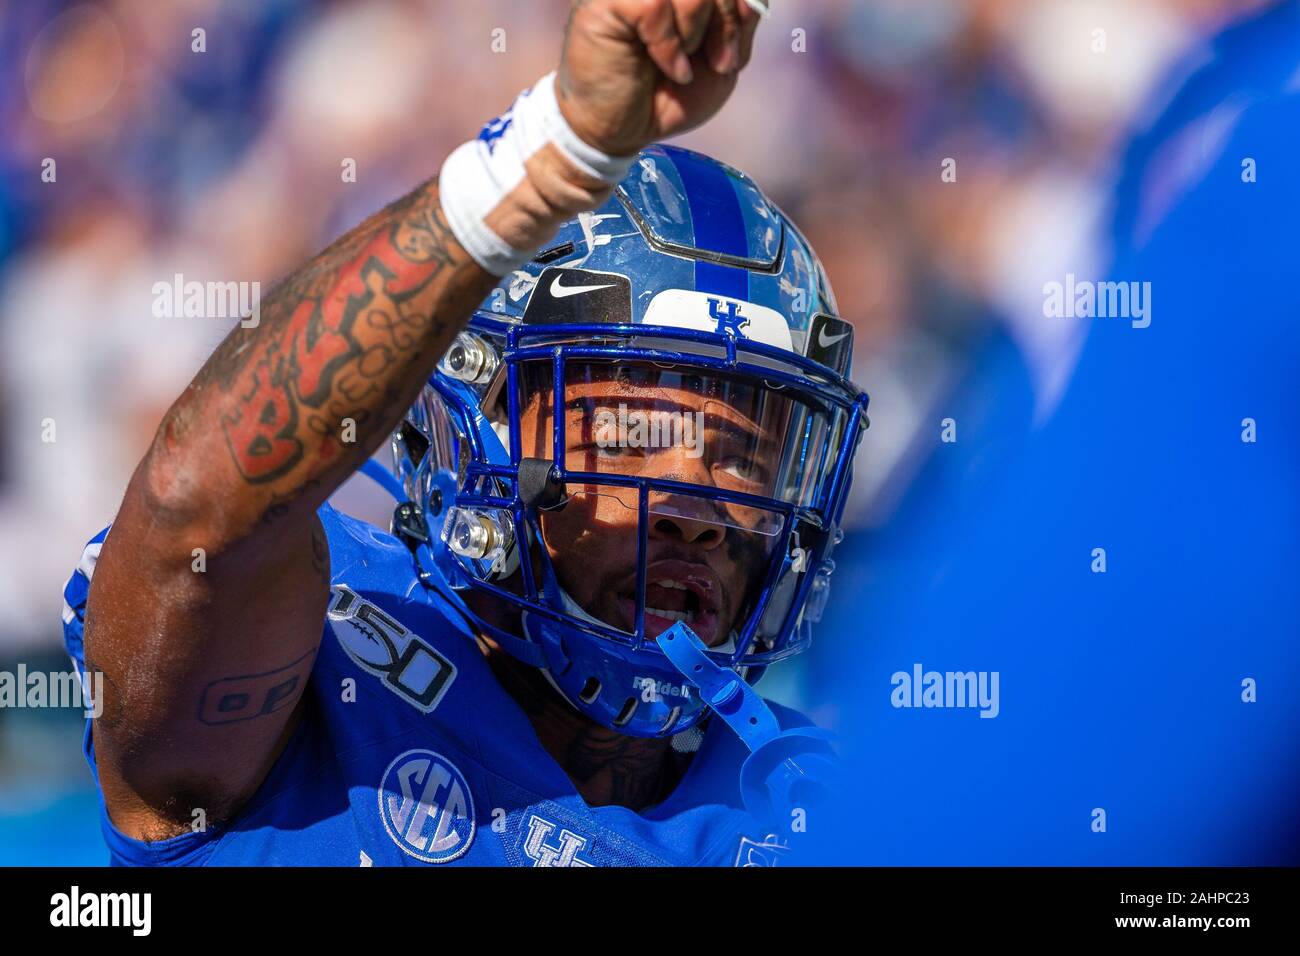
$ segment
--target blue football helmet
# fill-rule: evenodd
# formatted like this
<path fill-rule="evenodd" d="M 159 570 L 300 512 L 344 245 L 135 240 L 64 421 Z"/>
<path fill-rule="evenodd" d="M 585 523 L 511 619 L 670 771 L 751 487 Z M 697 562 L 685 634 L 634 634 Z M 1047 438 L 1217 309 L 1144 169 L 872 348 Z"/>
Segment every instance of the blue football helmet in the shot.
<path fill-rule="evenodd" d="M 394 470 L 408 500 L 394 517 L 394 529 L 414 550 L 425 583 L 453 597 L 478 629 L 515 657 L 538 668 L 569 703 L 596 722 L 632 736 L 667 736 L 690 729 L 714 707 L 655 641 L 679 622 L 700 638 L 711 661 L 753 683 L 770 664 L 804 650 L 825 603 L 856 444 L 866 425 L 867 396 L 848 380 L 853 328 L 839 317 L 823 268 L 805 239 L 745 175 L 698 153 L 661 145 L 647 148 L 606 204 L 565 224 L 549 246 L 498 284 L 457 338 L 393 439 Z"/>

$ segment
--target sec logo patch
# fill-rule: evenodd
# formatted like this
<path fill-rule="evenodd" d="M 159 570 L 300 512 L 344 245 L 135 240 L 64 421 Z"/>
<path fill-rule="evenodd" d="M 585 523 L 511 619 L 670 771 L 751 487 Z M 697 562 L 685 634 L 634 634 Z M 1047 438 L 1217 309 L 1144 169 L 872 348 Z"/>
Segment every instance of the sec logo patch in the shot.
<path fill-rule="evenodd" d="M 458 768 L 446 758 L 430 750 L 414 749 L 401 754 L 392 761 L 385 772 L 378 794 L 380 814 L 389 835 L 403 852 L 424 862 L 436 864 L 451 862 L 467 852 L 475 834 L 475 815 L 469 786 Z"/>

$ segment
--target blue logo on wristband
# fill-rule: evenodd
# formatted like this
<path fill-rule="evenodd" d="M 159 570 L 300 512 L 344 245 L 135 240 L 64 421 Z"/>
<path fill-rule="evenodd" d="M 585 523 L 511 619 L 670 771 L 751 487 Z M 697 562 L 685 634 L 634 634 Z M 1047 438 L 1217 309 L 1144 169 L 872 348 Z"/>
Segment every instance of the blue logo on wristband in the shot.
<path fill-rule="evenodd" d="M 513 121 L 512 111 L 507 113 L 488 122 L 481 130 L 478 139 L 485 143 L 491 155 L 494 151 L 497 141 L 502 137 Z"/>

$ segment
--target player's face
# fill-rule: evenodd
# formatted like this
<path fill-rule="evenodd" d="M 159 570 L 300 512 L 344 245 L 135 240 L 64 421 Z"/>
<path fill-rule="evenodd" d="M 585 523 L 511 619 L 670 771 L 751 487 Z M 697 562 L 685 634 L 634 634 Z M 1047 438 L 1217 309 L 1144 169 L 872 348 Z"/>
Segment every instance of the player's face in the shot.
<path fill-rule="evenodd" d="M 577 368 L 568 378 L 562 416 L 565 469 L 612 476 L 656 478 L 757 495 L 767 495 L 772 465 L 778 458 L 784 404 L 765 401 L 762 390 L 684 371 L 632 365 Z M 685 493 L 652 492 L 648 498 L 645 612 L 646 637 L 653 638 L 682 619 L 710 646 L 722 645 L 743 623 L 759 581 L 767 569 L 778 518 L 770 512 Z M 634 487 L 568 482 L 565 507 L 540 515 L 545 545 L 565 590 L 588 614 L 623 631 L 636 631 L 638 494 Z M 520 423 L 525 456 L 551 458 L 553 422 L 549 388 L 533 393 Z"/>

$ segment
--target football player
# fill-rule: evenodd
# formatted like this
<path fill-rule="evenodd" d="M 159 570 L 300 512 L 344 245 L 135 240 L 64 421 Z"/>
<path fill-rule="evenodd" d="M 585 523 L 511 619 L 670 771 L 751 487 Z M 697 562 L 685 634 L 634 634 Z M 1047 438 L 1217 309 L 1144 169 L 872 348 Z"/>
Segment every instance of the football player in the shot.
<path fill-rule="evenodd" d="M 85 749 L 102 791 L 103 828 L 114 862 L 137 864 L 752 864 L 773 862 L 799 829 L 832 760 L 825 737 L 796 714 L 763 701 L 751 686 L 769 664 L 803 649 L 826 596 L 854 447 L 865 424 L 866 397 L 846 379 L 851 340 L 815 254 L 788 220 L 744 175 L 696 153 L 650 143 L 702 123 L 722 106 L 749 56 L 763 5 L 742 0 L 591 0 L 574 4 L 559 66 L 445 161 L 441 174 L 347 234 L 280 284 L 263 304 L 258 326 L 234 329 L 166 415 L 110 529 L 93 540 L 67 588 L 67 647 L 83 672 L 103 673 L 103 715 L 88 724 Z M 335 512 L 326 500 L 360 466 L 398 499 L 388 532 Z M 393 471 L 368 459 L 391 435 Z"/>

